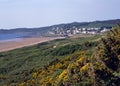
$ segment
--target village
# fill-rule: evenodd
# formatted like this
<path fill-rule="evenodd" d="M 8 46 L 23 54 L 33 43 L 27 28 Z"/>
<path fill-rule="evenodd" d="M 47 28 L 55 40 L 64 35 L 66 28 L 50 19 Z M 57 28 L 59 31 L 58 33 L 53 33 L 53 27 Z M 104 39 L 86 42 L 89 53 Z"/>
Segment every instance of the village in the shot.
<path fill-rule="evenodd" d="M 58 28 L 60 27 L 53 28 L 50 32 L 49 30 L 49 34 L 58 35 L 69 35 L 82 34 L 97 34 L 105 32 L 111 29 L 113 27 L 99 27 L 95 28 L 97 27 L 93 28 L 89 28 L 81 27 L 83 28 L 78 28 L 74 26 L 71 28 Z"/>

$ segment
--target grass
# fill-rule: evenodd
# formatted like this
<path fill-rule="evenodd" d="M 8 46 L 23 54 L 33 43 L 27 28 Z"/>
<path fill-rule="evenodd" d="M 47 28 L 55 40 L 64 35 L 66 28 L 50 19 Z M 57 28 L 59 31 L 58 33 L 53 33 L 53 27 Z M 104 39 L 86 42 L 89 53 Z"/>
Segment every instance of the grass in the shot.
<path fill-rule="evenodd" d="M 63 39 L 58 39 L 48 42 L 41 43 L 33 46 L 27 47 L 22 48 L 13 50 L 11 51 L 0 53 L 0 74 L 1 74 L 7 77 L 8 78 L 4 80 L 5 81 L 3 82 L 8 84 L 14 82 L 19 82 L 19 83 L 27 80 L 30 79 L 31 76 L 33 72 L 37 69 L 39 69 L 45 66 L 46 65 L 48 65 L 53 61 L 57 59 L 65 58 L 65 56 L 72 54 L 79 51 L 86 50 L 86 51 L 90 49 L 91 53 L 97 45 L 99 43 L 93 40 L 95 40 L 100 39 L 100 35 L 98 36 L 99 35 L 92 37 L 73 38 Z M 90 43 L 90 45 L 85 45 L 85 43 Z M 3 80 L 1 79 L 0 78 L 0 82 L 1 84 Z M 60 70 L 57 72 L 55 73 L 59 73 L 62 71 Z M 57 47 L 54 47 L 55 46 Z"/>

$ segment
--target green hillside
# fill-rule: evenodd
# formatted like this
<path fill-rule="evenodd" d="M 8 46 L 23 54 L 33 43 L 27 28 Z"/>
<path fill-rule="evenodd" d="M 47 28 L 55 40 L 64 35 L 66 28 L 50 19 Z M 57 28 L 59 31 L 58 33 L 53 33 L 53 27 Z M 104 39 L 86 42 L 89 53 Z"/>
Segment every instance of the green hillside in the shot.
<path fill-rule="evenodd" d="M 32 73 L 38 69 L 42 68 L 50 64 L 56 60 L 59 59 L 66 58 L 66 56 L 70 56 L 72 54 L 76 52 L 82 51 L 84 50 L 89 51 L 88 48 L 89 47 L 91 49 L 96 46 L 97 46 L 98 42 L 95 40 L 99 38 L 99 34 L 98 36 L 96 36 L 85 38 L 84 37 L 80 38 L 74 38 L 62 39 L 58 39 L 53 41 L 41 43 L 30 47 L 20 48 L 22 49 L 17 49 L 12 51 L 1 53 L 0 54 L 0 84 L 10 84 L 21 83 L 21 82 L 29 80 L 32 76 Z M 91 50 L 90 52 L 92 52 Z"/>
<path fill-rule="evenodd" d="M 120 27 L 119 25 L 115 27 L 114 28 L 114 29 L 110 31 L 106 34 L 93 36 L 91 37 L 73 38 L 63 39 L 59 39 L 52 41 L 39 44 L 29 47 L 22 48 L 7 52 L 1 53 L 0 54 L 0 86 L 6 85 L 11 86 L 119 86 L 120 82 L 120 31 Z"/>
<path fill-rule="evenodd" d="M 92 54 L 90 54 L 90 51 L 85 50 L 77 52 L 73 54 L 59 60 L 56 60 L 47 66 L 38 70 L 37 70 L 32 74 L 33 78 L 27 81 L 20 84 L 22 86 L 31 85 L 40 86 L 38 85 L 47 86 L 119 86 L 120 82 L 119 83 L 120 79 L 120 26 L 117 26 L 117 27 L 109 32 L 106 36 L 101 39 L 100 43 L 97 48 L 95 52 L 93 49 Z M 89 50 L 91 50 L 90 48 Z"/>

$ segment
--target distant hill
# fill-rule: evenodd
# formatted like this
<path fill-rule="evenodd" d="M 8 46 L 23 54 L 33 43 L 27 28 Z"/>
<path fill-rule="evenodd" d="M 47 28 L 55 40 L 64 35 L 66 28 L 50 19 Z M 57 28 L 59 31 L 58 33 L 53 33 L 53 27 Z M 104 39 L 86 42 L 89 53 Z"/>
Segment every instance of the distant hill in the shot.
<path fill-rule="evenodd" d="M 34 34 L 43 35 L 48 34 L 48 32 L 58 29 L 61 29 L 62 27 L 62 30 L 70 29 L 79 28 L 96 28 L 109 27 L 110 28 L 114 26 L 118 23 L 120 23 L 120 19 L 113 19 L 115 20 L 110 20 L 100 21 L 86 22 L 75 22 L 62 24 L 54 25 L 45 27 L 31 28 L 18 28 L 7 30 L 4 29 L 0 30 L 0 34 L 3 33 L 25 33 Z"/>
<path fill-rule="evenodd" d="M 79 27 L 112 27 L 116 25 L 118 23 L 120 23 L 120 19 L 116 19 L 114 20 L 110 20 L 100 21 L 86 22 L 74 22 L 65 24 L 53 25 L 53 27 L 58 27 L 62 28 L 66 27 L 69 28 L 74 26 Z"/>

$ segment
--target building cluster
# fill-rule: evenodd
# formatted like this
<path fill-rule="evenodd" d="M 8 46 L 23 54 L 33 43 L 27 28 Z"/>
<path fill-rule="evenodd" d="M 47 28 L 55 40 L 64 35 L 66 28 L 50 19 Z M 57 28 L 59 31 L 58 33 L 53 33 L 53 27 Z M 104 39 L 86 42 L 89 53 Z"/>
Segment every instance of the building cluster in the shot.
<path fill-rule="evenodd" d="M 67 35 L 80 34 L 94 34 L 101 33 L 107 31 L 111 29 L 111 27 L 106 27 L 92 28 L 78 28 L 74 26 L 75 27 L 69 28 L 61 28 L 57 27 L 52 29 L 53 30 L 49 32 L 50 34 L 63 35 Z"/>

